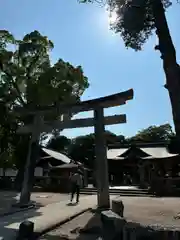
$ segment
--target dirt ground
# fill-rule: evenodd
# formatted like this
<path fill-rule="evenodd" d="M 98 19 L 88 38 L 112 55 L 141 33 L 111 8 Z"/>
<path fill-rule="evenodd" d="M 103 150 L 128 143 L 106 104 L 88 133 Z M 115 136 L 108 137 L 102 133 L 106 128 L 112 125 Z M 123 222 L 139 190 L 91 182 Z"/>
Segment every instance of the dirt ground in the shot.
<path fill-rule="evenodd" d="M 126 220 L 142 224 L 142 225 L 146 225 L 158 227 L 162 227 L 168 230 L 180 230 L 180 219 L 176 218 L 180 210 L 180 198 L 161 198 L 139 197 L 119 197 L 124 203 L 125 207 L 124 212 L 124 216 Z M 101 226 L 100 219 L 99 215 L 95 214 L 91 212 L 87 212 L 78 217 L 73 220 L 68 222 L 65 224 L 48 233 L 41 237 L 42 240 L 64 240 L 68 239 L 75 240 L 95 240 L 100 239 L 101 234 L 99 230 Z M 94 234 L 91 230 L 91 234 L 86 231 L 84 232 L 78 230 L 86 228 L 85 229 L 94 228 Z"/>
<path fill-rule="evenodd" d="M 142 224 L 143 225 L 160 226 L 171 229 L 180 229 L 180 217 L 176 217 L 180 215 L 180 198 L 167 198 L 145 197 L 117 197 L 123 201 L 125 207 L 124 212 L 124 216 L 127 220 Z M 84 239 L 88 239 L 86 233 L 86 238 L 84 238 L 84 233 L 79 235 L 79 231 L 75 231 L 82 228 L 83 228 L 91 223 L 92 225 L 92 219 L 97 226 L 98 218 L 92 212 L 84 214 L 73 220 L 65 224 L 59 228 L 49 233 L 43 238 L 49 240 L 58 240 L 67 239 L 66 235 L 71 239 L 76 239 L 80 240 Z M 41 206 L 61 201 L 69 200 L 69 194 L 47 193 L 37 192 L 32 194 L 31 199 Z M 11 205 L 16 202 L 19 197 L 19 194 L 14 192 L 8 192 L 4 191 L 0 193 L 0 215 L 5 212 L 7 212 Z M 97 239 L 97 233 L 92 236 L 92 233 L 90 239 Z M 62 235 L 64 236 L 62 239 Z"/>
<path fill-rule="evenodd" d="M 33 200 L 37 205 L 42 206 L 53 203 L 66 200 L 68 201 L 69 200 L 69 196 L 68 194 L 50 193 L 34 192 L 36 193 L 32 193 L 31 198 L 32 202 Z M 16 203 L 18 200 L 20 195 L 18 194 L 20 193 L 9 191 L 0 191 L 0 215 L 1 215 L 10 211 L 11 209 L 12 211 L 12 204 Z"/>
<path fill-rule="evenodd" d="M 124 215 L 127 220 L 132 221 L 139 223 L 143 225 L 158 226 L 162 226 L 167 228 L 180 229 L 180 218 L 176 216 L 178 216 L 180 212 L 180 198 L 166 198 L 146 197 L 120 197 L 120 198 L 123 202 L 125 207 L 124 211 Z"/>
<path fill-rule="evenodd" d="M 49 232 L 40 238 L 42 240 L 94 240 L 101 239 L 101 231 L 100 226 L 101 228 L 100 216 L 90 211 L 89 211 L 85 213 L 68 222 L 57 228 L 56 229 Z"/>

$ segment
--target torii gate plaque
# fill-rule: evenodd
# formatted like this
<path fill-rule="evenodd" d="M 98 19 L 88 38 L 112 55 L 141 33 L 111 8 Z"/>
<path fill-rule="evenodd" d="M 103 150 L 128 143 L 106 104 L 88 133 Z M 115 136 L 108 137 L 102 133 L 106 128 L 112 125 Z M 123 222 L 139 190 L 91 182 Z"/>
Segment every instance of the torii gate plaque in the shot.
<path fill-rule="evenodd" d="M 60 128 L 62 129 L 94 126 L 95 132 L 95 138 L 96 168 L 97 193 L 98 207 L 103 208 L 109 208 L 110 204 L 109 191 L 108 168 L 106 143 L 104 135 L 105 131 L 105 125 L 109 125 L 121 123 L 126 123 L 126 115 L 116 115 L 112 116 L 104 117 L 104 108 L 114 107 L 125 104 L 127 100 L 133 99 L 133 89 L 116 94 L 96 99 L 85 101 L 75 104 L 60 104 L 57 106 L 38 107 L 35 109 L 26 108 L 22 109 L 20 108 L 16 108 L 16 111 L 20 114 L 34 115 L 34 123 L 31 125 L 20 127 L 18 130 L 19 133 L 24 133 L 31 132 L 32 136 L 31 144 L 38 139 L 41 132 L 49 131 Z M 94 118 L 80 119 L 62 121 L 44 122 L 41 117 L 48 112 L 58 111 L 57 112 L 59 115 L 69 113 L 75 114 L 79 112 L 89 111 L 94 110 Z M 35 164 L 37 159 L 30 153 L 31 149 L 31 145 L 30 147 L 26 165 L 22 190 L 20 199 L 25 199 L 29 201 L 25 195 L 30 195 L 31 189 L 28 189 L 28 179 L 30 178 L 28 168 L 32 160 Z"/>

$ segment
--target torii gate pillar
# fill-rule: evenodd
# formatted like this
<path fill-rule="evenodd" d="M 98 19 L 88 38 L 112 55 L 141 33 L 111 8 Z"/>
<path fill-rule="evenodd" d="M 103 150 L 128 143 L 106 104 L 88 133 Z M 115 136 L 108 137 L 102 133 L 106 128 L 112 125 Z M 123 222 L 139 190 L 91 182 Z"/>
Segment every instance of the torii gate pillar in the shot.
<path fill-rule="evenodd" d="M 97 189 L 98 207 L 100 208 L 107 209 L 110 207 L 109 188 L 108 166 L 107 160 L 107 156 L 106 141 L 105 136 L 104 115 L 104 108 L 100 106 L 98 106 L 98 107 L 94 109 L 94 117 L 95 137 L 95 145 L 96 165 L 96 175 Z"/>
<path fill-rule="evenodd" d="M 133 99 L 133 89 L 129 89 L 128 91 L 122 92 L 108 96 L 96 99 L 84 101 L 79 103 L 73 104 L 61 104 L 52 106 L 40 107 L 40 106 L 35 109 L 22 109 L 18 107 L 15 109 L 18 113 L 38 115 L 34 124 L 32 125 L 23 127 L 22 132 L 30 132 L 33 134 L 33 138 L 37 139 L 37 137 L 40 132 L 45 130 L 46 132 L 50 131 L 55 128 L 59 128 L 61 129 L 68 128 L 85 127 L 94 126 L 95 130 L 96 146 L 96 175 L 98 198 L 98 208 L 110 208 L 109 185 L 108 166 L 105 133 L 105 125 L 117 124 L 122 123 L 126 123 L 126 115 L 116 115 L 112 116 L 104 117 L 104 108 L 114 107 L 125 104 L 127 100 Z M 44 116 L 44 114 L 49 112 L 53 112 L 55 109 L 59 115 L 67 113 L 67 110 L 75 114 L 75 113 L 94 110 L 94 118 L 69 120 L 71 121 L 57 123 L 56 120 L 51 127 L 47 122 L 42 124 L 40 116 Z M 27 186 L 31 186 L 30 184 L 31 182 L 26 169 L 25 176 L 25 180 L 23 185 L 23 189 L 21 199 L 22 202 L 27 202 L 30 195 L 27 190 Z M 29 167 L 30 163 L 35 163 L 35 156 L 31 154 L 31 162 L 30 157 L 27 163 L 27 170 Z"/>
<path fill-rule="evenodd" d="M 33 123 L 34 127 L 32 132 L 31 139 L 29 145 L 28 154 L 25 167 L 23 185 L 22 183 L 22 188 L 21 192 L 19 205 L 21 205 L 21 206 L 30 204 L 31 191 L 33 186 L 34 171 L 36 166 L 37 159 L 39 151 L 39 146 L 38 148 L 39 143 L 40 129 L 40 127 L 42 123 L 42 119 L 39 115 L 35 115 L 34 118 Z"/>

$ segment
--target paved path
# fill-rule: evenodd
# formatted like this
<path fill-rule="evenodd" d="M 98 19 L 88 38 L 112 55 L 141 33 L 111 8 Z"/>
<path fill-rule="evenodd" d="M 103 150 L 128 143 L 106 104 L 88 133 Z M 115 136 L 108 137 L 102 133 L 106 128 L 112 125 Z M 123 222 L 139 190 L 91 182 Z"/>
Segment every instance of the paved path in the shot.
<path fill-rule="evenodd" d="M 0 218 L 0 237 L 5 237 L 3 238 L 8 240 L 15 239 L 17 232 L 18 227 L 19 229 L 19 224 L 25 220 L 27 220 L 31 221 L 35 223 L 35 232 L 41 232 L 48 228 L 53 226 L 68 218 L 71 218 L 72 216 L 77 214 L 88 208 L 92 208 L 96 206 L 97 202 L 97 197 L 93 195 L 91 196 L 81 197 L 80 203 L 77 205 L 68 206 L 67 201 L 63 201 L 56 203 L 49 204 L 45 206 L 38 209 L 32 209 L 28 211 L 24 212 L 15 213 L 15 214 L 3 217 Z"/>
<path fill-rule="evenodd" d="M 36 192 L 31 194 L 31 200 L 35 202 L 37 205 L 41 206 L 45 206 L 45 205 L 57 202 L 64 201 L 69 199 L 69 194 L 51 193 Z M 12 204 L 16 203 L 19 198 L 20 193 L 13 191 L 0 191 L 0 216 L 5 213 L 6 213 L 13 210 L 11 209 L 12 205 Z"/>
<path fill-rule="evenodd" d="M 47 233 L 40 237 L 41 240 L 62 240 L 66 239 L 73 240 L 96 240 L 100 238 L 101 236 L 101 225 L 100 214 L 96 214 L 90 211 L 87 211 L 76 218 L 51 231 Z M 81 230 L 86 230 L 82 232 Z"/>

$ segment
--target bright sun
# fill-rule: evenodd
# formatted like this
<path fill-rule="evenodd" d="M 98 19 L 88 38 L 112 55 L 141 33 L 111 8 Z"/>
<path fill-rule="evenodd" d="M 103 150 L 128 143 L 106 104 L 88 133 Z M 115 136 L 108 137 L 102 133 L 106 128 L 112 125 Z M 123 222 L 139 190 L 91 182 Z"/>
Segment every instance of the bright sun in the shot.
<path fill-rule="evenodd" d="M 117 13 L 115 11 L 113 12 L 107 14 L 109 14 L 108 19 L 109 24 L 112 24 L 116 22 L 117 17 Z"/>

